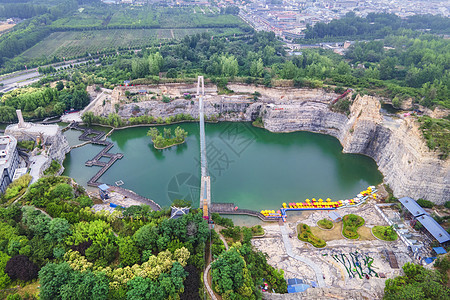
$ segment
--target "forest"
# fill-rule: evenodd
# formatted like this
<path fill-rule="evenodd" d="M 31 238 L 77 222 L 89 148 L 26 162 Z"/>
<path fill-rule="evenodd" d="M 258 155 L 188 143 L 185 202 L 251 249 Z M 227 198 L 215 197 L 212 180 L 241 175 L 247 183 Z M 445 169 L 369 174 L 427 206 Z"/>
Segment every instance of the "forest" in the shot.
<path fill-rule="evenodd" d="M 329 50 L 317 49 L 304 49 L 301 55 L 288 56 L 283 47 L 273 33 L 260 32 L 242 37 L 213 37 L 207 33 L 187 36 L 177 43 L 163 45 L 161 48 L 150 48 L 137 53 L 127 53 L 100 58 L 101 67 L 88 64 L 80 67 L 79 71 L 91 77 L 93 82 L 107 86 L 120 84 L 125 80 L 134 79 L 134 83 L 157 83 L 162 80 L 187 80 L 201 74 L 222 86 L 226 86 L 227 80 L 235 80 L 271 86 L 276 80 L 291 80 L 294 86 L 318 88 L 327 86 L 341 91 L 345 87 L 354 88 L 359 94 L 376 94 L 392 99 L 394 107 L 399 108 L 405 99 L 412 98 L 414 103 L 429 107 L 438 105 L 450 108 L 450 41 L 428 34 L 422 34 L 412 31 L 406 31 L 401 35 L 391 35 L 382 40 L 354 43 L 343 57 Z"/>
<path fill-rule="evenodd" d="M 83 108 L 91 101 L 86 91 L 86 86 L 82 84 L 67 83 L 66 85 L 60 80 L 53 89 L 49 86 L 43 87 L 36 83 L 33 87 L 28 87 L 14 90 L 2 96 L 0 106 L 0 122 L 7 123 L 13 122 L 16 118 L 15 109 L 22 109 L 25 120 L 34 120 L 52 116 L 60 116 L 67 110 L 73 109 L 78 110 Z"/>
<path fill-rule="evenodd" d="M 33 286 L 38 278 L 40 287 L 39 299 L 177 299 L 199 299 L 203 295 L 200 276 L 205 266 L 205 248 L 210 238 L 208 224 L 202 217 L 202 211 L 195 209 L 177 219 L 170 219 L 170 209 L 165 208 L 160 211 L 153 211 L 145 205 L 116 210 L 112 213 L 105 211 L 93 212 L 91 206 L 101 200 L 89 198 L 83 188 L 73 183 L 69 177 L 43 177 L 28 188 L 26 193 L 15 203 L 6 202 L 0 209 L 0 298 L 16 292 L 24 299 L 34 299 L 35 293 L 24 295 L 16 286 Z M 277 271 L 270 266 L 262 253 L 254 250 L 248 239 L 238 242 L 233 250 L 226 251 L 220 239 L 214 237 L 215 254 L 219 261 L 227 260 L 229 255 L 246 263 L 234 266 L 236 272 L 244 272 L 253 279 L 245 284 L 247 300 L 258 295 L 258 286 L 264 277 L 271 282 L 284 282 L 277 290 L 287 292 L 282 271 Z M 186 205 L 185 201 L 175 201 L 175 205 Z M 235 282 L 238 288 L 244 283 Z"/>

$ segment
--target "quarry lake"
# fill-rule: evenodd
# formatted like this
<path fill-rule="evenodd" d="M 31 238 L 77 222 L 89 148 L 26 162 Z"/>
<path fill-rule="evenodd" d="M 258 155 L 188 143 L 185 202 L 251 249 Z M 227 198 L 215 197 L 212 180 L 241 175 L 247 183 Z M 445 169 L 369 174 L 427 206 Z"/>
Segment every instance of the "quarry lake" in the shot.
<path fill-rule="evenodd" d="M 307 198 L 329 198 L 336 200 L 352 198 L 370 185 L 376 185 L 382 182 L 382 174 L 378 171 L 376 163 L 370 158 L 362 155 L 342 153 L 342 148 L 338 140 L 330 136 L 306 132 L 282 133 L 272 133 L 266 130 L 254 127 L 248 123 L 226 123 L 206 124 L 206 147 L 208 162 L 208 170 L 211 177 L 212 187 L 211 194 L 212 202 L 231 202 L 240 207 L 259 211 L 263 209 L 278 209 L 283 202 L 302 202 Z M 162 206 L 169 206 L 174 199 L 190 199 L 198 208 L 200 180 L 199 123 L 186 123 L 180 125 L 163 126 L 174 131 L 177 126 L 184 128 L 188 133 L 185 144 L 162 150 L 154 149 L 151 139 L 146 134 L 149 127 L 140 127 L 117 130 L 107 139 L 115 144 L 110 153 L 123 153 L 124 157 L 117 161 L 98 181 L 112 185 L 121 179 L 124 187 L 153 200 Z M 89 144 L 75 149 L 66 155 L 64 175 L 72 177 L 83 186 L 101 168 L 85 166 L 85 162 L 93 158 L 104 147 Z M 65 133 L 71 145 L 80 144 L 77 138 L 81 132 L 70 130 Z"/>

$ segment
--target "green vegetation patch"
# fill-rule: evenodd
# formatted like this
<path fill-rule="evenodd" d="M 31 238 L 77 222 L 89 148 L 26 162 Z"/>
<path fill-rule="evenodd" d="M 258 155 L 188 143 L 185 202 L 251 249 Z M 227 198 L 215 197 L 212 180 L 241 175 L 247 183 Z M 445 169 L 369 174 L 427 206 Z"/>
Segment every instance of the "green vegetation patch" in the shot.
<path fill-rule="evenodd" d="M 45 176 L 46 175 L 55 175 L 61 168 L 61 166 L 58 161 L 54 160 L 53 159 L 49 167 L 43 172 Z"/>
<path fill-rule="evenodd" d="M 396 277 L 392 279 L 387 279 L 385 284 L 384 295 L 383 299 L 387 300 L 408 299 L 449 299 L 450 295 L 450 290 L 446 285 L 448 278 L 441 268 L 437 270 L 431 270 L 423 267 L 423 266 L 407 262 L 402 268 L 404 275 Z"/>
<path fill-rule="evenodd" d="M 311 244 L 315 247 L 318 248 L 322 248 L 326 246 L 326 242 L 323 240 L 317 237 L 312 234 L 310 226 L 306 225 L 307 224 L 300 223 L 297 228 L 298 234 L 298 239 L 302 241 L 307 242 Z"/>
<path fill-rule="evenodd" d="M 264 128 L 264 124 L 261 117 L 257 117 L 259 118 L 256 118 L 256 120 L 252 122 L 252 125 L 256 127 L 263 128 Z"/>
<path fill-rule="evenodd" d="M 423 199 L 419 199 L 416 201 L 421 207 L 426 208 L 433 208 L 434 204 L 433 202 Z"/>
<path fill-rule="evenodd" d="M 228 218 L 221 217 L 218 213 L 212 213 L 212 220 L 213 220 L 215 224 L 229 228 L 234 226 L 234 224 L 232 220 Z"/>
<path fill-rule="evenodd" d="M 233 28 L 215 29 L 202 28 L 180 29 L 120 29 L 100 30 L 78 31 L 68 31 L 54 32 L 37 44 L 20 55 L 26 59 L 36 59 L 46 57 L 68 58 L 84 56 L 88 53 L 95 54 L 99 52 L 133 48 L 139 48 L 154 45 L 165 40 L 180 39 L 187 35 L 206 32 L 210 32 L 216 35 L 231 35 L 235 33 L 242 33 L 242 31 Z"/>
<path fill-rule="evenodd" d="M 30 182 L 32 178 L 33 177 L 29 174 L 25 174 L 11 183 L 7 188 L 5 192 L 1 197 L 1 203 L 5 203 L 7 201 L 14 201 L 11 199 L 16 199 L 16 198 L 24 193 Z"/>
<path fill-rule="evenodd" d="M 26 149 L 28 151 L 32 151 L 34 149 L 35 145 L 35 141 L 18 141 L 17 143 L 17 147 L 19 148 Z"/>
<path fill-rule="evenodd" d="M 450 152 L 450 120 L 444 119 L 434 119 L 428 116 L 423 116 L 417 120 L 421 123 L 420 128 L 430 150 L 439 151 L 439 155 L 441 159 L 446 159 Z"/>
<path fill-rule="evenodd" d="M 286 293 L 287 287 L 283 271 L 275 269 L 267 263 L 267 258 L 265 254 L 259 251 L 252 251 L 252 247 L 250 243 L 245 243 L 241 246 L 238 244 L 232 247 L 227 251 L 222 253 L 211 265 L 211 276 L 214 291 L 223 297 L 223 299 L 257 299 L 256 295 L 260 295 L 256 286 L 261 285 L 264 279 L 269 286 L 269 290 L 273 290 L 277 293 Z"/>
<path fill-rule="evenodd" d="M 177 145 L 185 142 L 185 139 L 188 133 L 183 129 L 178 126 L 175 130 L 173 137 L 170 128 L 164 128 L 162 133 L 155 127 L 150 128 L 147 135 L 151 137 L 155 148 L 158 149 L 162 149 Z"/>
<path fill-rule="evenodd" d="M 398 235 L 397 234 L 394 230 L 392 226 L 375 226 L 372 228 L 372 232 L 376 238 L 387 241 L 394 241 L 398 239 Z"/>
<path fill-rule="evenodd" d="M 324 218 L 324 219 L 318 221 L 317 223 L 319 227 L 319 228 L 326 229 L 332 229 L 333 227 L 334 226 L 332 221 L 328 219 Z"/>
<path fill-rule="evenodd" d="M 346 238 L 353 239 L 357 239 L 359 238 L 359 234 L 357 233 L 357 229 L 362 226 L 363 226 L 365 222 L 363 218 L 359 216 L 353 214 L 349 214 L 343 217 L 343 224 L 344 224 L 342 233 Z"/>

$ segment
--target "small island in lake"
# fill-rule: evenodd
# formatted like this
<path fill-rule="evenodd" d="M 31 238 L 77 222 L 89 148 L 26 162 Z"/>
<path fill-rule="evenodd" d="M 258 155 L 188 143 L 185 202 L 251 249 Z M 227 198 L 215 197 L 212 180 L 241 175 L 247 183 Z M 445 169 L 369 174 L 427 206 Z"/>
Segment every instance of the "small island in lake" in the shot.
<path fill-rule="evenodd" d="M 173 136 L 170 128 L 164 128 L 162 134 L 157 128 L 153 127 L 147 132 L 147 135 L 151 137 L 155 148 L 158 149 L 163 149 L 167 148 L 184 143 L 186 137 L 188 133 L 183 129 L 179 127 L 176 128 Z"/>

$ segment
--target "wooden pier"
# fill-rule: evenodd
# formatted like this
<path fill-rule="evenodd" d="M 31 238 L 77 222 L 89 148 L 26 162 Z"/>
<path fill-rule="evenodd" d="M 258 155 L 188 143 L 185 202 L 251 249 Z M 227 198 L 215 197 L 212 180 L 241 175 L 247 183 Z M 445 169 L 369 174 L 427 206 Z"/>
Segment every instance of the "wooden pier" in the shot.
<path fill-rule="evenodd" d="M 89 167 L 94 166 L 98 166 L 102 168 L 87 182 L 87 186 L 97 187 L 102 184 L 99 180 L 102 175 L 118 160 L 123 158 L 123 153 L 111 153 L 107 152 L 115 145 L 108 141 L 104 140 L 106 137 L 106 133 L 89 128 L 80 127 L 78 123 L 75 122 L 70 124 L 67 128 L 81 131 L 83 132 L 79 138 L 79 140 L 98 145 L 105 146 L 94 158 L 85 162 L 85 165 Z M 150 206 L 155 211 L 161 210 L 161 207 L 153 201 L 147 198 L 141 196 L 129 190 L 120 187 L 114 186 L 115 191 L 129 198 Z M 104 156 L 110 160 L 106 162 L 100 161 Z"/>

